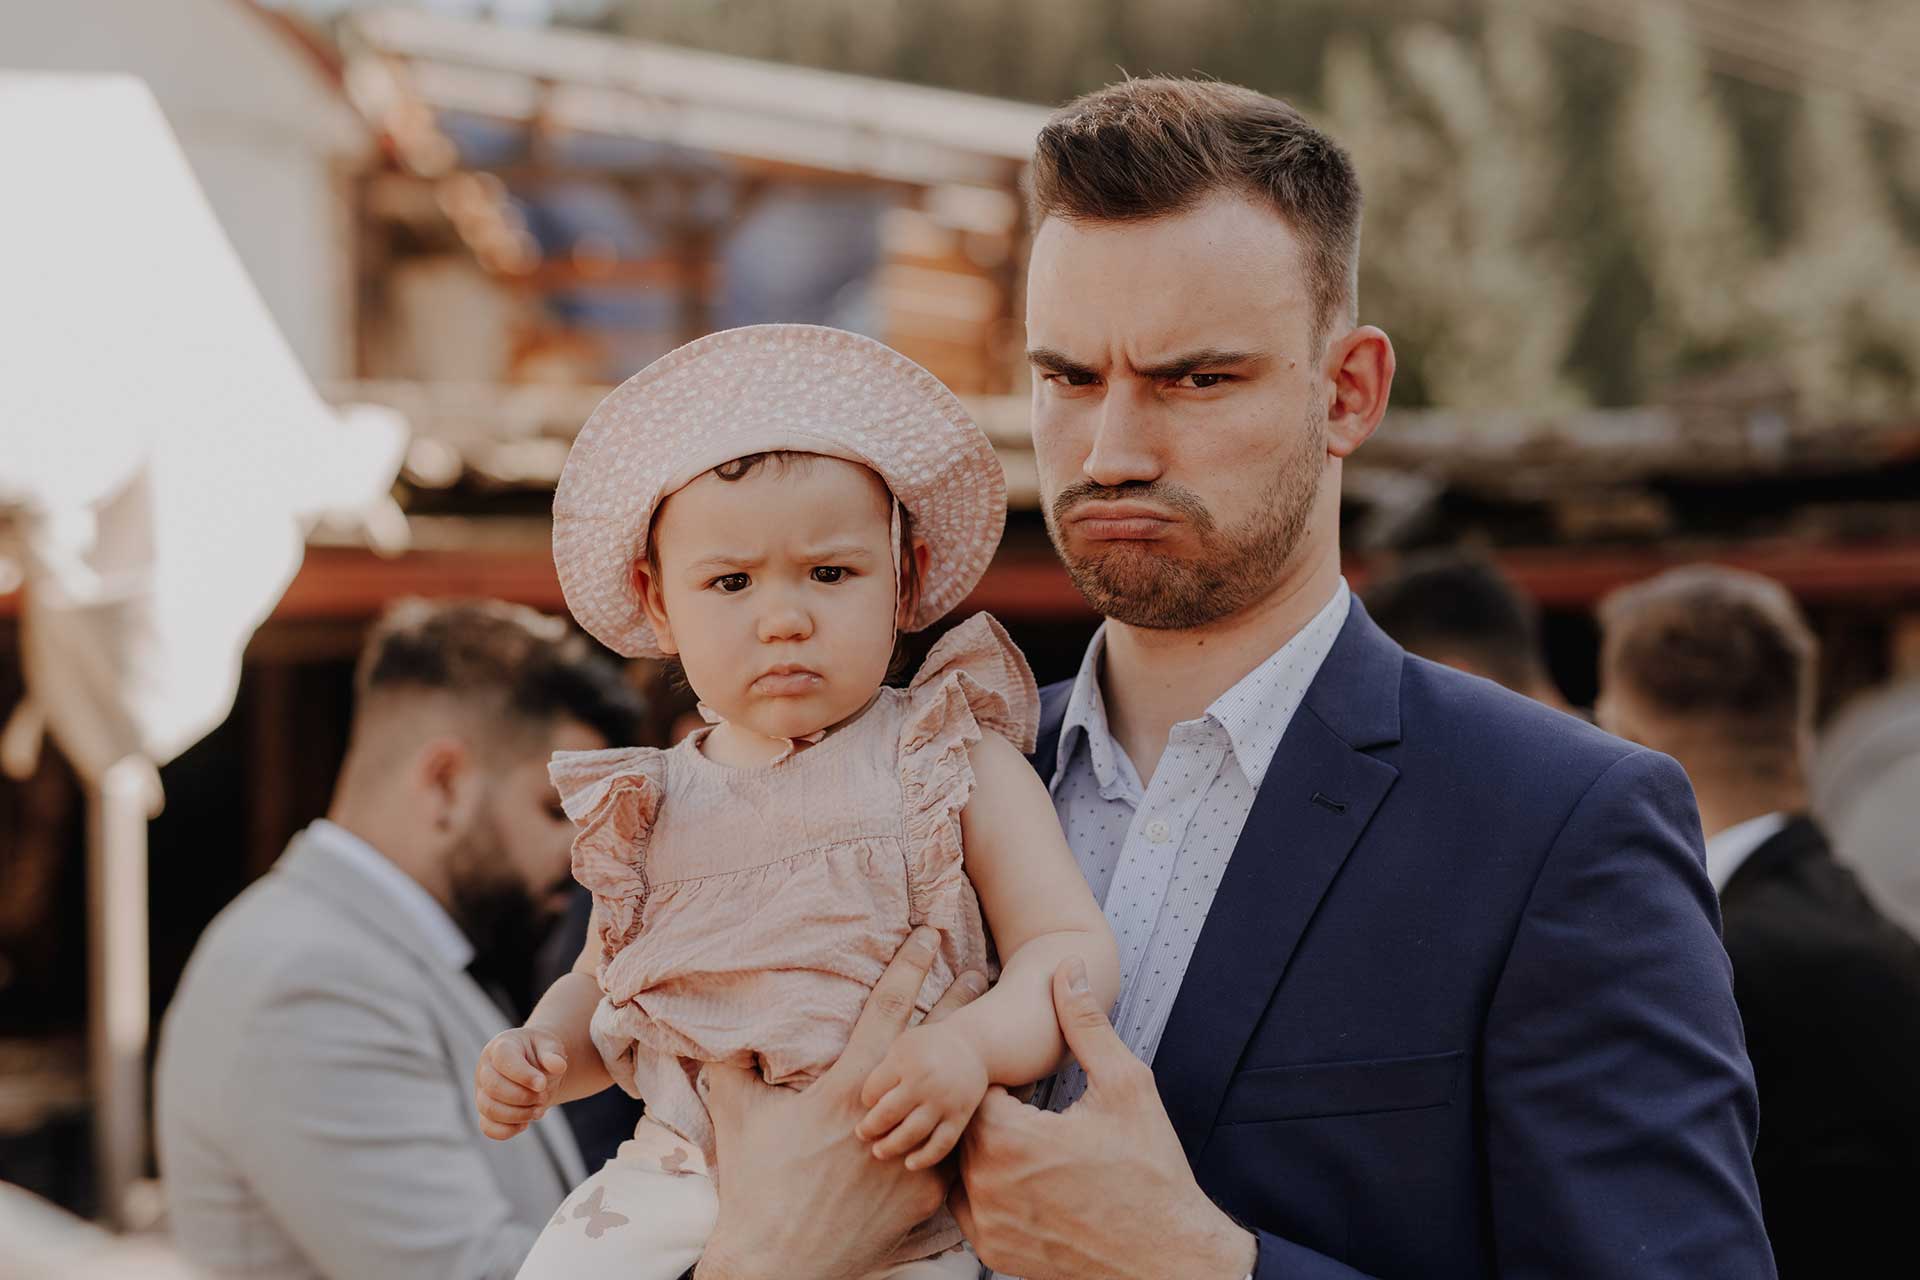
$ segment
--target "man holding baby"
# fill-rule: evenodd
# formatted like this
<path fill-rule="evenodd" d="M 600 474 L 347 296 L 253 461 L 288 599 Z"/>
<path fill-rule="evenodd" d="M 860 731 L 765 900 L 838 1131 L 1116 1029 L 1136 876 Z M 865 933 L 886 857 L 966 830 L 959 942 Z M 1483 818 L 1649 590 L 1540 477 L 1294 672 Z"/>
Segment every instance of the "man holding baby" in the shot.
<path fill-rule="evenodd" d="M 1281 101 L 1219 83 L 1134 79 L 1070 103 L 1042 130 L 1035 159 L 1027 334 L 1034 373 L 1034 439 L 1050 533 L 1078 588 L 1107 619 L 1075 680 L 1043 691 L 1035 765 L 1120 945 L 1122 996 L 1109 1011 L 1062 965 L 1052 994 L 1077 1063 L 1026 1103 L 992 1090 L 963 1138 L 949 1204 L 980 1259 L 998 1274 L 1044 1280 L 1108 1277 L 1764 1277 L 1774 1274 L 1750 1162 L 1757 1109 L 1691 790 L 1676 764 L 1485 683 L 1410 657 L 1374 626 L 1341 577 L 1337 532 L 1342 464 L 1376 429 L 1387 407 L 1395 356 L 1385 333 L 1357 322 L 1360 189 L 1345 151 Z M 802 1094 L 766 1088 L 749 1071 L 709 1071 L 722 1209 L 696 1274 L 706 1280 L 855 1274 L 950 1193 L 946 1174 L 875 1160 L 855 1134 L 863 1078 L 905 1023 L 932 952 L 909 943 L 879 986 L 840 1067 Z"/>

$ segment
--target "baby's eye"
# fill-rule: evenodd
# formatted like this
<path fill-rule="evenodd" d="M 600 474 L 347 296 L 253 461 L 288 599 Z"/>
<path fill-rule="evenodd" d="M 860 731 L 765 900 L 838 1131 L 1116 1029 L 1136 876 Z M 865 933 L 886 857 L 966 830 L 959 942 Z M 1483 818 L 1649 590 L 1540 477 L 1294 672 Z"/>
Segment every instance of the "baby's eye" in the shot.
<path fill-rule="evenodd" d="M 835 584 L 844 580 L 848 572 L 844 567 L 836 566 L 817 566 L 810 572 L 813 580 L 825 584 Z"/>
<path fill-rule="evenodd" d="M 749 574 L 743 573 L 730 573 L 715 578 L 709 585 L 717 588 L 725 593 L 732 594 L 746 589 L 750 582 Z"/>

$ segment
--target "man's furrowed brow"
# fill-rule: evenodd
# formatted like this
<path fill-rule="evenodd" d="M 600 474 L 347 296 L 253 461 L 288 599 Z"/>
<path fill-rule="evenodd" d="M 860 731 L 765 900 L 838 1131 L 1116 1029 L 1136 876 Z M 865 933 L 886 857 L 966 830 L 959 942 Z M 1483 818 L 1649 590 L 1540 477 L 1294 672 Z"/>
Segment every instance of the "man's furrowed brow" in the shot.
<path fill-rule="evenodd" d="M 1092 378 L 1100 376 L 1097 370 L 1081 362 L 1074 360 L 1062 353 L 1048 348 L 1031 348 L 1027 353 L 1028 361 L 1036 368 L 1063 375 L 1079 375 Z"/>
<path fill-rule="evenodd" d="M 1220 370 L 1264 364 L 1268 358 L 1263 352 L 1210 347 L 1196 350 L 1134 370 L 1139 376 L 1153 380 L 1176 381 L 1196 372 L 1207 370 Z"/>

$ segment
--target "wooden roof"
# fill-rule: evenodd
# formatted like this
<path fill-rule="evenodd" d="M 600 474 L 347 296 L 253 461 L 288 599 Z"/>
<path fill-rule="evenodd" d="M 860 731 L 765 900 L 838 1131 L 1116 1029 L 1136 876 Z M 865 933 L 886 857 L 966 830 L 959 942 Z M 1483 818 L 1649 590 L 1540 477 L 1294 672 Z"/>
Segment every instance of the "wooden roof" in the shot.
<path fill-rule="evenodd" d="M 343 28 L 349 92 L 372 119 L 383 121 L 404 150 L 419 108 L 469 114 L 546 130 L 639 139 L 789 171 L 808 170 L 920 186 L 952 184 L 1012 188 L 1028 158 L 1046 108 L 968 94 L 751 60 L 581 31 L 511 28 L 416 10 L 393 10 L 352 17 Z"/>

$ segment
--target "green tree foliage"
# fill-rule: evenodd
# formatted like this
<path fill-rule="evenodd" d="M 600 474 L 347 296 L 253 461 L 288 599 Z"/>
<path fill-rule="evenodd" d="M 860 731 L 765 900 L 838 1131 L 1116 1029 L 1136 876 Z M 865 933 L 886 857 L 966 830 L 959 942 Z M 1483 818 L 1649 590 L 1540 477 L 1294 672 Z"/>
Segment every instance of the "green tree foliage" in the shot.
<path fill-rule="evenodd" d="M 1207 74 L 1285 96 L 1326 122 L 1354 151 L 1369 196 L 1362 278 L 1362 314 L 1392 331 L 1403 356 L 1402 402 L 1516 408 L 1643 402 L 1684 378 L 1755 365 L 1779 371 L 1817 412 L 1847 416 L 1911 414 L 1920 406 L 1920 139 L 1902 123 L 1870 119 L 1844 84 L 1744 84 L 1711 70 L 1694 21 L 1705 0 L 1642 0 L 1630 40 L 1610 40 L 1549 24 L 1543 16 L 1569 7 L 1513 0 L 653 0 L 612 0 L 603 24 L 638 37 L 1045 103 L 1059 102 L 1125 74 Z M 1705 6 L 1796 19 L 1825 42 L 1861 49 L 1861 73 L 1881 76 L 1920 44 L 1920 6 L 1906 0 L 1755 0 L 1754 6 Z"/>

